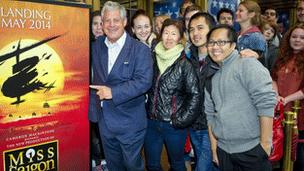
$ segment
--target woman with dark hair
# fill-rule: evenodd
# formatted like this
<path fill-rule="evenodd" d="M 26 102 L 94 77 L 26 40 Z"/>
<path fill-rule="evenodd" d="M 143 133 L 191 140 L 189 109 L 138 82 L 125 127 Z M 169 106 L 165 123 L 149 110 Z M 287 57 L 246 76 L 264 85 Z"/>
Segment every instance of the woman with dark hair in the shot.
<path fill-rule="evenodd" d="M 99 11 L 94 11 L 92 14 L 91 30 L 92 32 L 92 40 L 96 40 L 97 38 L 98 37 L 103 35 L 102 25 L 101 16 L 101 12 Z"/>
<path fill-rule="evenodd" d="M 96 167 L 102 167 L 100 164 L 105 157 L 104 156 L 101 139 L 100 137 L 98 125 L 97 123 L 90 122 L 90 145 L 91 143 L 90 153 L 92 161 L 92 167 L 98 166 Z M 91 15 L 91 42 L 94 42 L 98 37 L 103 35 L 102 26 L 101 16 L 101 12 L 99 11 L 94 11 Z M 93 111 L 92 110 L 88 111 L 93 113 Z M 94 76 L 92 75 L 91 75 L 92 77 Z"/>
<path fill-rule="evenodd" d="M 184 146 L 186 141 L 187 131 L 185 128 L 191 125 L 199 112 L 198 111 L 200 104 L 200 96 L 199 81 L 195 70 L 190 61 L 185 57 L 184 48 L 181 42 L 183 34 L 183 27 L 182 22 L 169 19 L 166 19 L 161 30 L 161 41 L 156 45 L 155 50 L 154 77 L 152 87 L 148 94 L 148 126 L 145 138 L 144 150 L 146 161 L 146 166 L 148 171 L 161 170 L 161 154 L 163 146 L 165 143 L 170 164 L 171 170 L 182 171 L 186 170 L 184 159 Z"/>
<path fill-rule="evenodd" d="M 144 10 L 137 10 L 135 14 L 132 16 L 131 23 L 132 31 L 134 35 L 135 39 L 136 38 L 143 43 L 147 45 L 151 48 L 155 48 L 154 47 L 156 44 L 156 36 L 152 31 L 152 22 L 149 16 L 147 15 L 146 14 Z"/>
<path fill-rule="evenodd" d="M 277 100 L 283 102 L 284 106 L 284 111 L 292 111 L 293 102 L 300 99 L 301 109 L 297 117 L 297 124 L 299 131 L 299 138 L 304 139 L 304 90 L 304 24 L 298 24 L 289 30 L 285 35 L 281 44 L 280 49 L 280 53 L 275 64 L 274 69 L 272 73 L 273 81 L 273 87 L 277 94 Z M 297 153 L 296 170 L 303 171 L 304 169 L 304 147 L 303 143 L 299 143 Z"/>

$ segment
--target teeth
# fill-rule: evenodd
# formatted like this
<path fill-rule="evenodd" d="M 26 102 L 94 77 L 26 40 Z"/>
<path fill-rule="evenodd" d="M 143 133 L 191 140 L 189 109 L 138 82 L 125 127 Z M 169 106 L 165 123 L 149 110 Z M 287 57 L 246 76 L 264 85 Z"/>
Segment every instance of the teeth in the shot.
<path fill-rule="evenodd" d="M 222 53 L 218 52 L 213 52 L 214 55 L 220 55 Z"/>

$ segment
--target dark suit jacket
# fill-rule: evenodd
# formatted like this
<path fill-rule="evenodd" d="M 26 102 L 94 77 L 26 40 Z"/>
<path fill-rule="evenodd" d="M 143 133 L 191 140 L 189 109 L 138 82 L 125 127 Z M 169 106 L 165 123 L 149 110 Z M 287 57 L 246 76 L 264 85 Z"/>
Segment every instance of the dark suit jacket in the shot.
<path fill-rule="evenodd" d="M 145 45 L 134 39 L 127 34 L 126 40 L 124 45 L 110 73 L 108 75 L 108 49 L 104 42 L 106 38 L 103 36 L 98 38 L 92 46 L 92 55 L 93 77 L 92 84 L 109 86 L 112 91 L 112 100 L 103 100 L 103 106 L 101 109 L 99 97 L 96 95 L 96 91 L 92 91 L 90 101 L 90 105 L 89 120 L 97 122 L 95 121 L 101 122 L 101 126 L 102 134 L 106 136 L 111 136 L 114 134 L 124 134 L 128 132 L 134 132 L 146 128 L 147 124 L 145 105 L 145 97 L 144 95 L 151 86 L 152 83 L 153 65 L 150 49 Z"/>

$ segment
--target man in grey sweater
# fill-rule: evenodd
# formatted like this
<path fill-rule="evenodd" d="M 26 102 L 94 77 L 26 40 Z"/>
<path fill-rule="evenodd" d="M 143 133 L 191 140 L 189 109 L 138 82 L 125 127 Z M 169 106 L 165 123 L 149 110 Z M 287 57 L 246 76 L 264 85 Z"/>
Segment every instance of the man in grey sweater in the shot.
<path fill-rule="evenodd" d="M 205 90 L 205 111 L 207 115 L 209 133 L 213 157 L 213 161 L 219 165 L 220 170 L 229 171 L 271 171 L 271 165 L 268 159 L 272 143 L 272 127 L 274 108 L 276 101 L 275 93 L 272 89 L 272 81 L 268 71 L 262 65 L 256 58 L 241 58 L 239 54 L 235 49 L 237 38 L 235 31 L 228 26 L 220 25 L 211 30 L 207 36 L 207 46 L 208 52 L 213 61 L 217 63 L 220 68 L 211 79 L 211 88 Z"/>

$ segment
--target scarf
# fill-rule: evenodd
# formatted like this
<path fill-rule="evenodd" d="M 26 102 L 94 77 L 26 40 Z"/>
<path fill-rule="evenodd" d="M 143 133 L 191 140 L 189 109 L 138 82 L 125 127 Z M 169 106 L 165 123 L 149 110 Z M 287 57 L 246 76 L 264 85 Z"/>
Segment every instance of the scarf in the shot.
<path fill-rule="evenodd" d="M 160 71 L 160 74 L 163 74 L 165 70 L 173 64 L 179 57 L 181 53 L 184 49 L 183 45 L 182 44 L 178 44 L 174 47 L 170 49 L 165 49 L 163 45 L 163 41 L 159 42 L 155 48 L 156 57 L 157 63 L 157 65 Z"/>

